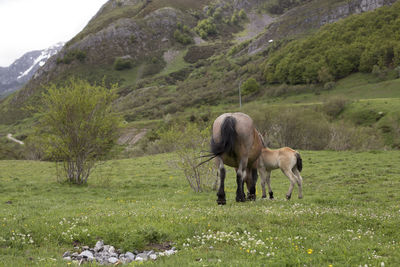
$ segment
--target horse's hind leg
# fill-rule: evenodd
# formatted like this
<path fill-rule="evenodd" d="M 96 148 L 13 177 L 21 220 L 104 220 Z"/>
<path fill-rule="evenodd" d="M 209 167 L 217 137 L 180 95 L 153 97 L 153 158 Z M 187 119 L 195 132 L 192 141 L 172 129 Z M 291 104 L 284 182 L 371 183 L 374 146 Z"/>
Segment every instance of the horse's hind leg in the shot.
<path fill-rule="evenodd" d="M 244 202 L 245 200 L 244 188 L 243 188 L 245 177 L 246 179 L 246 174 L 247 158 L 241 160 L 237 171 L 237 182 L 236 201 L 239 202 Z"/>
<path fill-rule="evenodd" d="M 301 199 L 303 198 L 302 189 L 302 180 L 303 180 L 300 174 L 300 173 L 296 167 L 293 170 L 293 172 L 295 175 L 297 179 L 298 189 L 298 198 Z"/>
<path fill-rule="evenodd" d="M 219 168 L 220 184 L 219 190 L 218 190 L 217 194 L 218 200 L 217 198 L 217 203 L 220 205 L 225 205 L 226 203 L 226 198 L 224 188 L 224 184 L 226 173 L 222 159 L 218 158 L 216 158 L 218 167 Z"/>
<path fill-rule="evenodd" d="M 270 178 L 271 176 L 271 171 L 267 171 L 266 174 L 266 182 L 268 187 L 269 193 L 269 197 L 272 201 L 274 199 L 273 192 L 271 186 Z M 264 186 L 264 192 L 265 190 L 265 184 Z"/>
<path fill-rule="evenodd" d="M 289 200 L 290 200 L 294 186 L 298 180 L 291 170 L 289 169 L 285 169 L 287 170 L 282 170 L 285 175 L 289 178 L 290 182 L 290 184 L 288 192 L 286 195 L 286 199 Z"/>
<path fill-rule="evenodd" d="M 257 169 L 256 168 L 251 170 L 251 179 L 248 184 L 249 191 L 248 198 L 250 200 L 255 200 L 256 198 L 256 185 L 258 177 Z"/>

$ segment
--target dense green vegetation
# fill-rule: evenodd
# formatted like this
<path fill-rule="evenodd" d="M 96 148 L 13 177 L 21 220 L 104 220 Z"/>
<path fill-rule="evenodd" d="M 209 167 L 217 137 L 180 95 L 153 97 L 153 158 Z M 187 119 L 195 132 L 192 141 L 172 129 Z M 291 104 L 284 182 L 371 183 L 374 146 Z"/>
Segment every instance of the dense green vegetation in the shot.
<path fill-rule="evenodd" d="M 119 71 L 127 69 L 131 69 L 133 66 L 133 60 L 130 58 L 123 58 L 119 57 L 115 59 L 114 64 L 114 69 Z"/>
<path fill-rule="evenodd" d="M 388 68 L 394 68 L 400 66 L 400 3 L 396 2 L 393 6 L 381 8 L 375 11 L 353 16 L 333 24 L 326 25 L 316 33 L 303 39 L 293 41 L 269 56 L 265 62 L 264 76 L 268 83 L 287 83 L 291 84 L 324 82 L 345 77 L 356 71 L 367 72 L 378 71 Z"/>
<path fill-rule="evenodd" d="M 57 64 L 61 64 L 61 63 L 65 64 L 69 64 L 75 60 L 77 60 L 81 62 L 84 62 L 86 58 L 86 54 L 84 51 L 80 50 L 72 50 L 68 52 L 62 57 L 57 58 Z"/>
<path fill-rule="evenodd" d="M 42 97 L 43 104 L 42 113 L 38 127 L 41 134 L 31 141 L 31 144 L 37 143 L 37 149 L 44 151 L 44 157 L 49 158 L 62 164 L 64 172 L 62 176 L 66 180 L 71 183 L 78 184 L 86 184 L 92 169 L 96 162 L 105 157 L 114 145 L 119 133 L 121 119 L 112 110 L 112 103 L 116 98 L 115 88 L 107 89 L 104 85 L 92 86 L 86 81 L 72 79 L 67 81 L 66 85 L 61 88 L 52 85 Z"/>
<path fill-rule="evenodd" d="M 227 205 L 222 207 L 217 205 L 214 191 L 195 193 L 188 185 L 182 173 L 167 163 L 176 156 L 168 154 L 107 162 L 96 169 L 88 186 L 80 187 L 57 183 L 54 163 L 27 161 L 0 161 L 0 252 L 2 256 L 2 266 L 65 266 L 61 255 L 75 246 L 93 246 L 99 238 L 124 250 L 154 248 L 154 244 L 172 242 L 180 251 L 174 256 L 162 258 L 142 265 L 173 266 L 188 266 L 206 263 L 214 265 L 269 266 L 301 265 L 324 266 L 363 266 L 367 264 L 371 266 L 396 266 L 400 264 L 399 244 L 400 240 L 398 228 L 400 221 L 398 208 L 399 166 L 393 159 L 400 157 L 399 152 L 321 152 L 301 151 L 303 159 L 304 199 L 298 201 L 295 190 L 292 201 L 283 200 L 290 182 L 278 171 L 272 172 L 272 186 L 276 200 L 272 201 L 258 199 L 254 202 L 236 203 L 234 199 L 236 187 L 233 170 L 229 168 L 226 181 Z M 258 197 L 262 190 L 258 187 Z"/>

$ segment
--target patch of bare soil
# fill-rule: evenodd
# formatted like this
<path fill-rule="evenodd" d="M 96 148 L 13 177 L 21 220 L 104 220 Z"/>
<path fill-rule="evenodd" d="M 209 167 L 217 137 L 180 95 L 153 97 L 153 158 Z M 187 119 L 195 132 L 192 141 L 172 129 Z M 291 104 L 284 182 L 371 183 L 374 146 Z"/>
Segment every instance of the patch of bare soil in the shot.
<path fill-rule="evenodd" d="M 242 42 L 251 39 L 255 37 L 259 34 L 264 31 L 265 27 L 274 22 L 275 18 L 274 18 L 267 14 L 259 14 L 252 12 L 247 15 L 249 22 L 246 26 L 244 31 L 245 35 L 240 36 L 236 37 L 236 41 Z"/>
<path fill-rule="evenodd" d="M 139 130 L 140 129 L 130 128 L 132 129 L 127 129 L 120 137 L 117 141 L 117 144 L 122 145 L 133 145 L 139 141 L 140 139 L 144 137 L 148 130 L 147 129 L 143 129 Z"/>

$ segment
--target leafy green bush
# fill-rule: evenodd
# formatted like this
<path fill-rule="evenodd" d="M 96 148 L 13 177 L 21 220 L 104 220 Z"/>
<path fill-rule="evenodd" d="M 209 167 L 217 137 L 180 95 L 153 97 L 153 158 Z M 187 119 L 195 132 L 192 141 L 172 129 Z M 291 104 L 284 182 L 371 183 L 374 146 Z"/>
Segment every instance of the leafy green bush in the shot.
<path fill-rule="evenodd" d="M 125 57 L 117 57 L 115 60 L 113 65 L 114 69 L 120 71 L 120 70 L 131 69 L 133 66 L 133 62 L 131 58 Z"/>
<path fill-rule="evenodd" d="M 241 9 L 238 14 L 241 19 L 247 19 L 247 17 L 246 12 L 242 9 Z"/>
<path fill-rule="evenodd" d="M 217 32 L 217 28 L 215 23 L 214 22 L 213 18 L 209 17 L 211 18 L 204 19 L 199 21 L 197 25 L 194 29 L 200 36 L 201 38 L 205 39 L 210 35 L 216 34 Z"/>
<path fill-rule="evenodd" d="M 177 29 L 174 33 L 174 38 L 179 42 L 185 45 L 190 44 L 194 41 L 193 40 L 190 35 L 186 34 L 187 33 L 182 33 L 181 31 Z"/>
<path fill-rule="evenodd" d="M 57 58 L 56 63 L 59 64 L 69 64 L 76 59 L 77 60 L 81 62 L 84 62 L 86 58 L 86 52 L 85 52 L 81 50 L 70 50 L 62 57 L 64 58 Z"/>
<path fill-rule="evenodd" d="M 243 83 L 241 87 L 242 87 L 242 93 L 243 95 L 247 95 L 253 93 L 258 92 L 260 88 L 260 86 L 254 78 L 249 78 Z"/>
<path fill-rule="evenodd" d="M 64 170 L 67 181 L 77 184 L 85 184 L 95 163 L 109 152 L 117 137 L 118 130 L 120 123 L 120 118 L 112 112 L 111 105 L 116 96 L 115 90 L 108 90 L 103 86 L 91 85 L 87 82 L 82 80 L 71 79 L 61 88 L 54 85 L 49 86 L 47 93 L 43 94 L 42 99 L 43 103 L 42 112 L 42 116 L 39 127 L 44 132 L 43 137 L 45 141 L 47 152 L 56 162 L 61 162 Z"/>

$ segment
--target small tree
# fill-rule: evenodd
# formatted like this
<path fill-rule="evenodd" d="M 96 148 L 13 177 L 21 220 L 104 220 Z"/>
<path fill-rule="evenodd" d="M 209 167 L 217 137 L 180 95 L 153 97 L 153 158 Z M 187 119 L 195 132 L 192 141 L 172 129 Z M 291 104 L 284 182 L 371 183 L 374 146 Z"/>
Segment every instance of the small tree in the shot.
<path fill-rule="evenodd" d="M 242 94 L 245 95 L 246 95 L 259 91 L 260 87 L 260 86 L 254 78 L 249 78 L 243 83 L 242 88 Z"/>
<path fill-rule="evenodd" d="M 58 87 L 54 84 L 49 87 L 47 93 L 43 94 L 43 114 L 40 125 L 42 131 L 46 132 L 45 139 L 47 150 L 52 159 L 63 164 L 63 168 L 68 181 L 75 184 L 86 184 L 91 171 L 96 162 L 103 158 L 112 147 L 116 139 L 121 118 L 111 111 L 112 101 L 117 97 L 113 86 L 110 91 L 105 86 L 91 85 L 86 81 L 75 79 L 69 79 L 63 87 Z"/>

